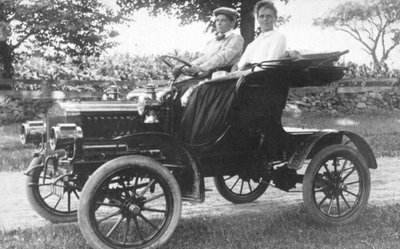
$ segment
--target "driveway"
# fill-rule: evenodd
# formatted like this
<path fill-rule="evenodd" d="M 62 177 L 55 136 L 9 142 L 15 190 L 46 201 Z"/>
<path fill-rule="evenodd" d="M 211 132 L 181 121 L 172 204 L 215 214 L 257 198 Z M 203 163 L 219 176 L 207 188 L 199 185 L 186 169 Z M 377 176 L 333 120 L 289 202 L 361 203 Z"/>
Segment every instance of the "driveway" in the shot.
<path fill-rule="evenodd" d="M 221 197 L 216 190 L 211 179 L 206 179 L 206 189 L 211 190 L 206 192 L 206 201 L 203 203 L 195 203 L 183 202 L 182 218 L 203 215 L 201 216 L 218 215 L 270 211 L 283 206 L 294 205 L 302 203 L 302 196 L 301 192 L 286 193 L 280 190 L 270 187 L 263 196 L 253 203 L 243 204 L 232 204 Z M 23 173 L 7 172 L 2 172 L 0 175 L 0 199 L 2 200 L 0 206 L 0 231 L 8 231 L 20 228 L 22 229 L 32 227 L 43 226 L 49 223 L 34 212 L 30 206 L 25 194 L 25 177 Z M 400 177 L 400 158 L 378 158 L 378 170 L 371 170 L 372 185 L 369 205 L 388 205 L 396 203 L 400 203 L 400 182 L 398 178 Z"/>

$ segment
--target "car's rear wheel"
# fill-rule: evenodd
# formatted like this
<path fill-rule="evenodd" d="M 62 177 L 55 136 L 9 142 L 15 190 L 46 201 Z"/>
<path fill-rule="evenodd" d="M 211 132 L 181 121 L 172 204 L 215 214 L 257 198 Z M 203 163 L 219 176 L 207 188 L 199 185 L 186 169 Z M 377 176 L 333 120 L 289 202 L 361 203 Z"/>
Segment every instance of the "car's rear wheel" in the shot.
<path fill-rule="evenodd" d="M 366 163 L 362 156 L 354 149 L 344 145 L 332 145 L 323 149 L 314 156 L 311 161 L 306 170 L 303 182 L 303 201 L 307 212 L 313 220 L 319 223 L 333 225 L 341 225 L 349 223 L 355 220 L 360 214 L 367 204 L 370 192 L 370 174 Z"/>
<path fill-rule="evenodd" d="M 106 163 L 94 172 L 85 185 L 82 192 L 82 196 L 78 211 L 79 225 L 83 235 L 93 248 L 157 248 L 164 244 L 172 235 L 179 221 L 182 203 L 180 189 L 174 177 L 168 170 L 152 159 L 140 156 L 125 156 L 113 160 Z"/>
<path fill-rule="evenodd" d="M 269 184 L 261 180 L 261 179 L 257 182 L 253 181 L 250 177 L 247 177 L 239 175 L 234 175 L 232 176 L 218 176 L 214 177 L 214 183 L 218 192 L 227 200 L 233 203 L 245 203 L 252 202 L 259 198 L 266 190 Z"/>
<path fill-rule="evenodd" d="M 26 181 L 26 192 L 28 200 L 33 208 L 39 215 L 53 223 L 64 223 L 77 221 L 77 210 L 79 199 L 79 191 L 71 185 L 60 181 L 53 184 L 52 180 L 49 175 L 45 175 L 43 171 L 44 167 L 43 167 L 41 158 L 36 157 L 30 162 L 29 168 L 34 167 L 28 174 Z"/>
<path fill-rule="evenodd" d="M 49 175 L 45 175 L 43 171 L 44 166 L 38 167 L 33 166 L 38 166 L 42 164 L 41 158 L 35 156 L 28 167 L 34 167 L 30 172 L 29 171 L 26 181 L 26 192 L 28 200 L 32 207 L 39 215 L 53 223 L 61 223 L 77 221 L 77 213 L 79 198 L 79 191 L 73 187 L 73 185 L 64 184 L 64 182 L 60 181 L 54 184 L 53 183 Z M 55 191 L 57 187 L 59 191 Z"/>

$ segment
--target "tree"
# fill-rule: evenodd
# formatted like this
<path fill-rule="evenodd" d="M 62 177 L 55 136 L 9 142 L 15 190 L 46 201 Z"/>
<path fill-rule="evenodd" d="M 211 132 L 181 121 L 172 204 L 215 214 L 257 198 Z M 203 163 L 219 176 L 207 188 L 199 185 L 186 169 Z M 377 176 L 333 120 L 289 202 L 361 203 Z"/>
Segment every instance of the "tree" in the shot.
<path fill-rule="evenodd" d="M 240 31 L 245 40 L 245 46 L 253 40 L 255 36 L 253 11 L 254 5 L 260 0 L 183 0 L 185 1 L 177 0 L 151 0 L 147 1 L 131 0 L 117 0 L 117 4 L 121 7 L 124 13 L 127 14 L 143 8 L 148 9 L 150 14 L 156 16 L 162 12 L 180 19 L 182 24 L 188 24 L 197 21 L 202 21 L 207 22 L 210 20 L 213 10 L 219 7 L 230 7 L 239 10 L 241 18 L 240 21 Z M 284 22 L 286 18 L 280 17 L 278 22 Z M 288 0 L 279 0 L 286 3 L 290 2 Z"/>
<path fill-rule="evenodd" d="M 328 15 L 322 18 L 314 19 L 314 25 L 324 28 L 333 28 L 336 30 L 344 32 L 362 44 L 362 48 L 367 54 L 371 55 L 373 60 L 375 69 L 380 70 L 387 70 L 386 61 L 389 57 L 390 53 L 400 44 L 400 0 L 373 0 L 362 3 L 358 2 L 347 2 L 339 5 L 328 13 Z"/>
<path fill-rule="evenodd" d="M 18 48 L 25 44 L 31 44 L 42 53 L 51 51 L 57 54 L 74 56 L 91 55 L 98 55 L 106 49 L 114 45 L 110 38 L 118 34 L 109 28 L 110 25 L 124 22 L 126 19 L 119 13 L 114 11 L 95 0 L 0 0 L 0 17 L 6 21 L 11 27 L 11 36 L 7 42 L 10 54 L 14 54 Z"/>

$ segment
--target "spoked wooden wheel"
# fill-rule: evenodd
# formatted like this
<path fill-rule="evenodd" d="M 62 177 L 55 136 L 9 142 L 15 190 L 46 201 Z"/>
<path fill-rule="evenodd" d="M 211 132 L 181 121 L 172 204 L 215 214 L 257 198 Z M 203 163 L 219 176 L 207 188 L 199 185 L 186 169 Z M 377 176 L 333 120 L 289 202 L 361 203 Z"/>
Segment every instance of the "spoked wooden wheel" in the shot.
<path fill-rule="evenodd" d="M 263 194 L 267 188 L 269 184 L 260 180 L 259 182 L 255 182 L 249 177 L 244 176 L 240 175 L 235 175 L 233 176 L 220 176 L 214 177 L 214 183 L 219 193 L 227 200 L 233 203 L 245 203 L 252 202 L 259 198 Z"/>
<path fill-rule="evenodd" d="M 108 162 L 102 166 L 90 177 L 83 190 L 78 214 L 80 227 L 84 236 L 93 248 L 156 248 L 165 243 L 172 235 L 179 221 L 181 210 L 181 195 L 179 187 L 175 179 L 171 173 L 157 162 L 149 158 L 138 156 L 125 156 Z"/>
<path fill-rule="evenodd" d="M 360 214 L 367 204 L 370 192 L 370 176 L 368 167 L 359 152 L 345 145 L 332 145 L 318 152 L 311 161 L 306 171 L 303 181 L 303 197 L 305 208 L 308 213 L 314 221 L 324 224 L 340 225 L 349 223 L 355 220 Z"/>
<path fill-rule="evenodd" d="M 26 179 L 26 191 L 28 199 L 33 209 L 42 217 L 54 223 L 73 222 L 77 220 L 77 211 L 79 199 L 79 193 L 73 184 L 68 184 L 62 181 L 61 180 L 53 184 L 52 180 L 48 175 L 44 175 L 43 167 L 36 167 L 30 172 Z M 31 166 L 39 166 L 42 162 L 40 158 L 34 158 L 31 162 Z"/>

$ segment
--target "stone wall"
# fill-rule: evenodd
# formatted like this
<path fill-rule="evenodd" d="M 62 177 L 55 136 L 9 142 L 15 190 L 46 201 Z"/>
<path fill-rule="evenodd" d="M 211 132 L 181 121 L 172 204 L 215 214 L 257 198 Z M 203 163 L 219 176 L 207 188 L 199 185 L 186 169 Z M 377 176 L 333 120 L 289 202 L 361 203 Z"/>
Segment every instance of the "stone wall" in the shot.
<path fill-rule="evenodd" d="M 356 113 L 379 113 L 385 111 L 400 111 L 400 87 L 363 87 L 359 88 L 349 87 L 314 87 L 312 88 L 303 88 L 291 89 L 287 103 L 286 111 L 299 113 L 306 112 L 318 113 L 332 115 L 346 115 Z M 22 122 L 28 120 L 39 120 L 43 119 L 44 115 L 52 104 L 53 100 L 34 100 L 27 98 L 16 98 L 0 95 L 0 124 L 6 124 L 18 122 Z"/>
<path fill-rule="evenodd" d="M 293 92 L 289 94 L 287 105 L 287 109 L 290 111 L 320 113 L 334 115 L 360 113 L 376 113 L 384 111 L 400 111 L 400 92 L 398 88 L 392 88 L 393 90 L 386 88 L 372 87 L 369 92 L 368 88 L 361 89 L 361 92 L 346 91 L 346 88 L 340 88 L 343 90 L 339 92 L 337 88 L 333 91 L 324 91 L 308 93 L 304 92 Z"/>
<path fill-rule="evenodd" d="M 42 120 L 44 117 L 48 109 L 52 104 L 54 100 L 40 100 L 24 99 L 14 98 L 2 95 L 0 95 L 0 125 L 2 124 L 19 123 L 28 120 Z"/>

